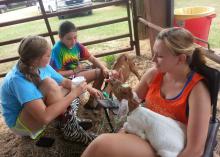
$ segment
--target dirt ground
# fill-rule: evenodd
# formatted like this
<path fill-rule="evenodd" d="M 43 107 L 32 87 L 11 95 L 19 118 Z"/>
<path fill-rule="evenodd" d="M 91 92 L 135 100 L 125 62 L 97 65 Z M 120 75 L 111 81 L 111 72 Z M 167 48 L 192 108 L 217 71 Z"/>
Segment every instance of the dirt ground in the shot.
<path fill-rule="evenodd" d="M 78 156 L 73 154 L 77 152 L 78 151 L 82 151 L 85 147 L 65 141 L 62 139 L 61 134 L 53 125 L 48 128 L 49 131 L 46 132 L 46 135 L 49 135 L 55 138 L 56 140 L 55 144 L 50 148 L 40 148 L 35 146 L 35 142 L 30 140 L 30 139 L 25 138 L 21 138 L 14 135 L 11 132 L 6 126 L 3 120 L 2 116 L 0 116 L 0 157 L 10 157 L 14 156 L 19 157 L 45 157 L 50 156 L 59 157 Z M 142 74 L 144 73 L 146 69 L 152 66 L 150 49 L 149 48 L 148 43 L 145 39 L 144 41 L 141 41 L 141 56 L 139 57 L 135 57 L 135 61 L 138 68 L 139 73 Z M 81 108 L 80 107 L 79 115 L 84 117 L 91 118 L 92 118 L 95 123 L 95 127 L 99 127 L 99 126 L 103 119 L 103 115 L 100 115 L 100 113 L 94 112 L 86 112 Z M 137 82 L 138 81 L 136 77 L 132 74 L 128 81 L 129 86 L 130 85 L 134 87 Z M 220 142 L 218 142 L 217 147 L 216 145 L 215 157 L 219 157 L 220 153 Z M 220 69 L 220 65 L 215 64 L 214 62 L 208 61 L 209 65 L 211 65 L 218 69 Z M 220 96 L 219 94 L 218 109 L 218 117 L 220 117 L 219 110 L 220 112 Z M 218 132 L 218 138 L 217 136 L 218 141 L 220 141 L 220 132 Z M 97 128 L 93 129 L 97 131 Z"/>

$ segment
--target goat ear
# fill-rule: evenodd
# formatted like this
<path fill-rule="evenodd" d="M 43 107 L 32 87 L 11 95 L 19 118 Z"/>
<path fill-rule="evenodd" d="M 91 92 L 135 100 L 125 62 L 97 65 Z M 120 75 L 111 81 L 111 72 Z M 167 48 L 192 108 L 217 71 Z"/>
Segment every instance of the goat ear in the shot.
<path fill-rule="evenodd" d="M 119 73 L 119 78 L 118 79 L 122 82 L 124 82 L 124 78 L 122 70 L 121 69 L 117 72 Z"/>

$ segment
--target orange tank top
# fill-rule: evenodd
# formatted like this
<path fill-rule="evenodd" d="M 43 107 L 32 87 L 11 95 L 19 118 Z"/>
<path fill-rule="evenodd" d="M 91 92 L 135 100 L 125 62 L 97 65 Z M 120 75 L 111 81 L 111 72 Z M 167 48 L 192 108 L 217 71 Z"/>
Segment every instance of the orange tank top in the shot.
<path fill-rule="evenodd" d="M 157 74 L 155 78 L 149 85 L 149 89 L 147 93 L 145 98 L 146 102 L 145 106 L 153 111 L 165 116 L 172 118 L 181 122 L 185 124 L 187 124 L 188 118 L 186 115 L 186 106 L 188 99 L 188 97 L 193 87 L 203 78 L 200 74 L 193 72 L 185 84 L 185 85 L 179 95 L 173 99 L 166 99 L 161 96 L 161 94 L 160 89 L 164 74 L 160 73 Z"/>

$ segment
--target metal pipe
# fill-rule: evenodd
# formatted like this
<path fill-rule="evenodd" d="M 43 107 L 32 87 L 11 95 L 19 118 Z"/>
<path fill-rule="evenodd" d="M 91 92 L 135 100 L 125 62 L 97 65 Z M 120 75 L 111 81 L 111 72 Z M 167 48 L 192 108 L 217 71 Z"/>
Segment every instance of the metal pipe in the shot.
<path fill-rule="evenodd" d="M 127 18 L 129 17 L 123 17 L 121 18 L 120 18 L 112 20 L 105 21 L 93 24 L 86 25 L 77 27 L 78 30 L 82 30 L 92 28 L 98 27 L 111 24 L 118 23 L 130 20 Z M 15 39 L 6 41 L 0 42 L 0 46 L 11 44 L 19 42 L 23 39 L 22 38 L 19 38 Z M 44 33 L 40 34 L 37 35 L 45 37 L 47 36 L 50 36 L 50 34 L 48 33 Z M 55 35 L 59 33 L 57 31 L 53 31 L 52 30 L 51 35 Z"/>
<path fill-rule="evenodd" d="M 55 44 L 55 40 L 53 34 L 52 36 L 52 31 L 50 26 L 48 18 L 46 14 L 44 6 L 42 0 L 37 0 L 39 1 L 40 9 L 41 7 L 41 12 L 43 16 L 47 29 L 51 40 L 53 45 Z"/>
<path fill-rule="evenodd" d="M 119 39 L 129 37 L 132 35 L 128 34 L 121 34 L 121 35 L 110 37 L 97 40 L 87 42 L 81 43 L 86 46 L 88 45 L 91 45 L 100 43 L 110 41 Z"/>
<path fill-rule="evenodd" d="M 210 48 L 208 49 L 199 45 L 197 46 L 201 47 L 204 51 L 204 53 L 203 53 L 205 56 L 213 61 L 214 61 L 219 64 L 220 64 L 220 56 L 216 54 L 215 55 L 215 51 L 210 49 Z M 152 23 L 148 21 L 147 21 L 144 19 L 140 17 L 138 19 L 139 23 L 140 22 L 146 26 L 147 27 L 153 28 L 154 29 L 159 32 L 160 31 L 164 29 L 165 28 L 163 28 Z"/>
<path fill-rule="evenodd" d="M 119 49 L 121 50 L 110 51 L 100 54 L 95 55 L 95 57 L 103 57 L 103 56 L 116 54 L 124 52 L 131 51 L 134 49 L 130 47 L 129 48 Z M 0 59 L 0 63 L 3 63 L 16 60 L 20 57 L 12 57 L 14 58 L 9 58 L 1 60 Z M 4 77 L 7 73 L 0 73 L 0 78 Z"/>

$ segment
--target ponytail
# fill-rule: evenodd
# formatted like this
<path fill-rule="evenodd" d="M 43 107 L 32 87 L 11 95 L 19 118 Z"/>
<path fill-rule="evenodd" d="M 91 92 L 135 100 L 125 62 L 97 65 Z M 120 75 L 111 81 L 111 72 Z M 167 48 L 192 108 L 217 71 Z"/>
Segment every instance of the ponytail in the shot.
<path fill-rule="evenodd" d="M 202 51 L 204 51 L 200 48 L 195 48 L 195 49 L 192 54 L 189 65 L 191 69 L 191 70 L 195 71 L 199 73 L 201 73 L 201 72 L 203 65 L 207 64 L 206 63 L 205 58 Z"/>
<path fill-rule="evenodd" d="M 39 74 L 37 72 L 36 68 L 32 66 L 28 65 L 21 61 L 21 58 L 18 62 L 18 66 L 20 70 L 20 72 L 24 74 L 25 78 L 29 81 L 34 83 L 38 88 L 40 84 L 40 79 L 41 81 Z"/>

